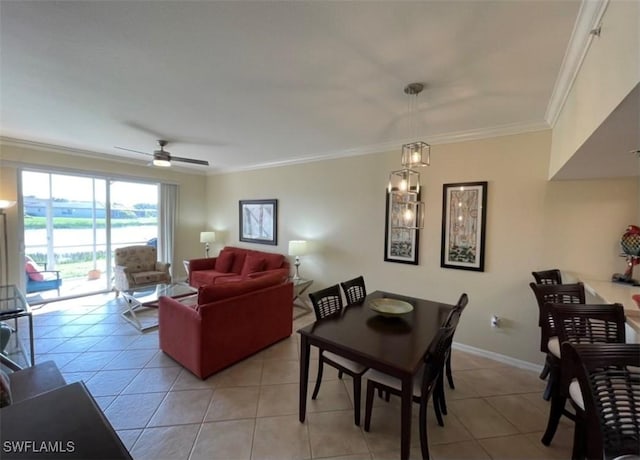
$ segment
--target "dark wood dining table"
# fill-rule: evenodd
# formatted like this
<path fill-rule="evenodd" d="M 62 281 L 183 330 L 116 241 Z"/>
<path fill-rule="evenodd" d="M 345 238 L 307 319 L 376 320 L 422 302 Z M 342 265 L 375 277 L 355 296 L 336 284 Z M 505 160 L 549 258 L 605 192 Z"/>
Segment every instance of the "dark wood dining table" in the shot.
<path fill-rule="evenodd" d="M 413 377 L 420 367 L 424 356 L 429 346 L 453 305 L 382 291 L 375 291 L 367 296 L 363 302 L 349 305 L 339 314 L 316 322 L 298 330 L 301 335 L 299 417 L 300 423 L 305 421 L 308 381 L 310 349 L 311 345 L 327 350 L 400 379 L 402 383 L 401 422 L 401 459 L 409 459 L 412 409 Z M 368 307 L 368 301 L 377 298 L 390 298 L 406 301 L 414 307 L 411 312 L 395 317 L 383 317 Z"/>

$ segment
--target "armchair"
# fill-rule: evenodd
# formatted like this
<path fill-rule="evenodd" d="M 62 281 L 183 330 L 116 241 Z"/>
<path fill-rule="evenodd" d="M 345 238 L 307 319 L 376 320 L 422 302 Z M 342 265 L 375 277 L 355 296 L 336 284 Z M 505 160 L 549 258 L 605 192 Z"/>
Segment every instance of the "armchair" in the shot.
<path fill-rule="evenodd" d="M 114 268 L 115 280 L 114 288 L 117 296 L 119 292 L 129 290 L 141 286 L 165 283 L 171 283 L 171 276 L 169 272 L 170 263 L 165 263 L 157 261 L 157 250 L 155 247 L 146 245 L 139 245 L 126 247 L 115 249 L 115 266 Z"/>
<path fill-rule="evenodd" d="M 60 277 L 60 271 L 54 270 L 47 270 L 45 263 L 43 268 L 36 263 L 31 257 L 25 255 L 26 288 L 26 292 L 27 294 L 52 290 L 56 289 L 59 297 L 60 295 L 60 287 L 62 283 L 62 279 Z"/>

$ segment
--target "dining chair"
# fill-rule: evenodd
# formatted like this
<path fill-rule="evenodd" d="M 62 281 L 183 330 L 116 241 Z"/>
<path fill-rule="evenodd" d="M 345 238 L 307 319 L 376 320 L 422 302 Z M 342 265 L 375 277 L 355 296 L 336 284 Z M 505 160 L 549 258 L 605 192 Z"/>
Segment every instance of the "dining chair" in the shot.
<path fill-rule="evenodd" d="M 544 306 L 547 302 L 555 303 L 578 304 L 585 304 L 585 292 L 583 283 L 579 282 L 570 284 L 542 284 L 530 283 L 530 286 L 534 293 L 538 305 L 539 315 L 538 321 L 541 332 L 540 351 L 546 354 L 544 368 L 540 376 L 541 380 L 549 377 L 546 388 L 543 394 L 543 398 L 548 401 L 550 399 L 558 378 L 560 361 L 560 343 L 558 340 L 552 318 L 548 312 L 543 312 Z"/>
<path fill-rule="evenodd" d="M 562 284 L 562 277 L 561 273 L 559 269 L 551 269 L 547 270 L 532 272 L 532 274 L 535 280 L 536 284 Z"/>
<path fill-rule="evenodd" d="M 318 371 L 315 385 L 312 397 L 315 401 L 319 391 L 323 373 L 323 366 L 325 363 L 337 369 L 339 373 L 339 379 L 345 373 L 351 376 L 353 380 L 354 402 L 354 416 L 356 426 L 360 425 L 361 378 L 367 369 L 367 367 L 329 351 L 320 349 Z M 326 318 L 341 313 L 343 309 L 343 304 L 339 286 L 336 285 L 308 294 L 313 306 L 317 322 Z"/>
<path fill-rule="evenodd" d="M 447 348 L 450 346 L 455 329 L 452 325 L 448 327 L 441 327 L 431 343 L 424 359 L 424 363 L 420 371 L 414 376 L 413 389 L 413 401 L 420 404 L 419 419 L 419 426 L 422 456 L 425 460 L 429 458 L 427 423 L 427 415 L 428 401 L 437 384 L 438 378 L 444 368 Z M 374 390 L 381 390 L 401 397 L 401 380 L 374 369 L 370 369 L 363 375 L 367 380 L 367 385 L 364 430 L 370 432 Z"/>
<path fill-rule="evenodd" d="M 446 374 L 449 385 L 451 389 L 455 389 L 451 367 L 451 347 L 453 336 L 446 351 L 444 372 L 440 373 L 437 386 L 433 397 L 434 407 L 436 413 L 436 417 L 440 426 L 444 426 L 443 420 L 439 412 L 447 416 L 447 411 L 444 387 L 444 375 Z M 454 326 L 454 335 L 461 315 L 468 303 L 468 295 L 463 293 L 452 310 L 450 312 L 443 324 L 444 327 Z"/>
<path fill-rule="evenodd" d="M 576 305 L 553 303 L 548 303 L 543 306 L 544 313 L 552 316 L 559 342 L 576 344 L 589 343 L 624 343 L 626 338 L 624 307 L 620 304 L 586 305 Z M 571 394 L 574 401 L 582 399 L 582 395 L 574 389 L 570 392 L 572 380 L 576 377 L 572 374 L 570 366 L 561 353 L 559 378 L 558 383 L 552 395 L 547 427 L 542 439 L 543 444 L 550 445 L 563 414 L 577 422 L 583 415 L 578 407 L 574 415 L 565 410 L 566 401 Z M 574 453 L 580 445 L 574 439 Z"/>
<path fill-rule="evenodd" d="M 340 283 L 346 299 L 347 304 L 352 304 L 361 302 L 365 299 L 366 295 L 366 291 L 365 284 L 363 276 L 359 276 L 359 277 Z"/>
<path fill-rule="evenodd" d="M 573 458 L 603 459 L 636 459 L 640 457 L 640 344 L 574 344 L 567 342 L 562 344 L 562 356 L 577 379 L 572 385 L 578 388 L 581 398 L 576 401 L 572 399 L 572 403 L 583 411 L 584 416 L 576 420 Z M 585 441 L 579 444 L 580 448 L 577 453 L 575 441 L 580 439 Z"/>

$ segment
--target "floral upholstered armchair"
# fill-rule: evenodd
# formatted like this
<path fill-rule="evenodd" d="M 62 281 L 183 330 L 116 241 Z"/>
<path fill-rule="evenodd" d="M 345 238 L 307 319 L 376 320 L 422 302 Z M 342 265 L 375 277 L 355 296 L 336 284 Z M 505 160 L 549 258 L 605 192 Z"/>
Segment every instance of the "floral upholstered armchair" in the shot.
<path fill-rule="evenodd" d="M 165 283 L 171 283 L 171 276 L 169 272 L 170 264 L 157 261 L 157 250 L 154 246 L 140 245 L 126 247 L 115 249 L 115 284 L 116 296 L 121 291 L 129 290 L 141 286 Z"/>

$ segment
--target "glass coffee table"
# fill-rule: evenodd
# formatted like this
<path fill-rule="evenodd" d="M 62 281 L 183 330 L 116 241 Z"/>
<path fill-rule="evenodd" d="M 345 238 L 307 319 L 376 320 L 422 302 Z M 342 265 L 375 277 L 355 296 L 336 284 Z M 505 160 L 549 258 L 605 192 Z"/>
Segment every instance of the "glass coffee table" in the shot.
<path fill-rule="evenodd" d="M 33 336 L 33 321 L 31 309 L 23 293 L 14 285 L 5 285 L 0 287 L 0 322 L 11 319 L 14 319 L 14 326 L 11 333 L 14 337 L 15 341 L 15 348 L 23 353 L 27 365 L 35 366 L 35 362 Z M 22 317 L 28 317 L 29 337 L 30 352 L 28 355 L 25 349 L 24 344 L 19 337 L 19 324 L 18 319 Z M 23 367 L 8 357 L 8 350 L 0 350 L 0 362 L 13 370 L 18 370 Z M 11 335 L 8 340 L 11 342 Z M 11 343 L 7 343 L 8 348 Z"/>
<path fill-rule="evenodd" d="M 309 289 L 309 287 L 313 284 L 314 280 L 300 278 L 296 279 L 291 277 L 290 280 L 293 284 L 294 295 L 293 300 L 293 307 L 300 307 L 303 311 L 303 312 L 295 316 L 294 319 L 298 317 L 313 311 L 313 309 L 302 295 Z"/>
<path fill-rule="evenodd" d="M 154 328 L 158 326 L 157 315 L 155 315 L 151 321 L 147 321 L 143 324 L 141 320 L 146 318 L 140 318 L 136 313 L 143 317 L 142 312 L 149 309 L 157 309 L 159 298 L 165 296 L 177 299 L 197 294 L 197 290 L 183 283 L 173 283 L 171 284 L 163 284 L 151 285 L 144 287 L 138 287 L 134 289 L 123 291 L 121 293 L 126 302 L 127 309 L 121 313 L 121 316 L 135 327 L 142 332 Z"/>

